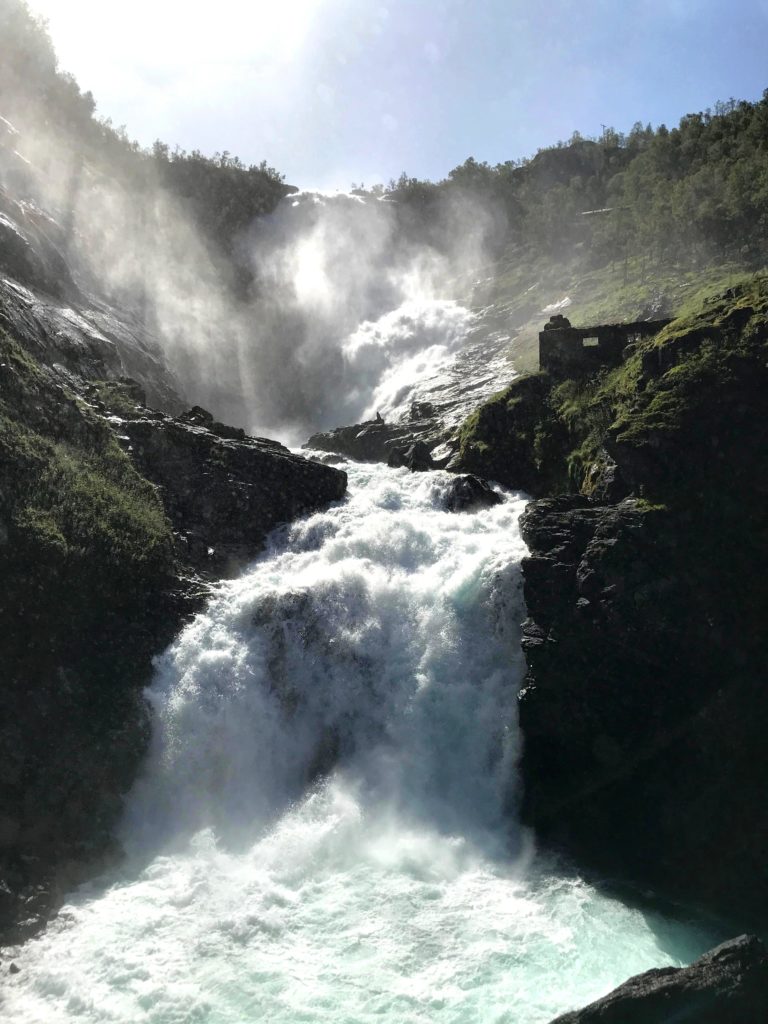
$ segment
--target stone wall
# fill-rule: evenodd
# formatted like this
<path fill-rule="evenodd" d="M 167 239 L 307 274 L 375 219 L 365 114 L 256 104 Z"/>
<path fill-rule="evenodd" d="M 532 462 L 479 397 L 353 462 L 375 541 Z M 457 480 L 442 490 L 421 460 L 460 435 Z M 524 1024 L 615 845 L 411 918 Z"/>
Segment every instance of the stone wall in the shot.
<path fill-rule="evenodd" d="M 572 327 L 567 319 L 561 316 L 552 318 L 539 335 L 539 357 L 540 369 L 559 375 L 566 375 L 591 369 L 597 370 L 602 366 L 618 364 L 627 345 L 642 338 L 656 334 L 671 321 L 666 319 L 618 324 L 610 324 L 579 328 Z"/>

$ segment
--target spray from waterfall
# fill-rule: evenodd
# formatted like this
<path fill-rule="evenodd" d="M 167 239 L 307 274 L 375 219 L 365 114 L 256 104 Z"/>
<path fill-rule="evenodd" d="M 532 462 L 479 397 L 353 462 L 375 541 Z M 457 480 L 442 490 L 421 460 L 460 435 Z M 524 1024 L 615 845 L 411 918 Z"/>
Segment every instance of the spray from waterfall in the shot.
<path fill-rule="evenodd" d="M 209 408 L 217 417 L 253 432 L 272 434 L 298 444 L 313 431 L 360 419 L 383 396 L 373 396 L 384 371 L 403 377 L 418 371 L 418 356 L 427 367 L 457 351 L 464 336 L 452 300 L 470 297 L 473 277 L 486 258 L 487 239 L 498 226 L 498 213 L 475 197 L 451 195 L 434 208 L 428 227 L 409 229 L 406 214 L 390 196 L 294 193 L 233 238 L 227 257 L 202 232 L 184 201 L 162 184 L 155 164 L 148 158 L 139 164 L 142 173 L 122 176 L 105 173 L 57 135 L 27 123 L 17 141 L 28 171 L 19 192 L 28 209 L 50 212 L 50 236 L 61 239 L 79 291 L 71 310 L 103 338 L 111 329 L 104 302 L 140 322 L 157 344 L 185 399 Z M 401 309 L 397 335 L 376 329 L 381 319 Z"/>
<path fill-rule="evenodd" d="M 20 1024 L 119 1024 L 215 1021 L 221 1024 L 359 1021 L 464 1024 L 508 1019 L 520 1024 L 543 1024 L 569 1006 L 584 1004 L 636 971 L 690 957 L 700 950 L 686 933 L 666 926 L 660 943 L 651 918 L 600 895 L 582 881 L 532 859 L 532 850 L 514 815 L 517 756 L 516 695 L 524 667 L 517 640 L 522 609 L 519 563 L 525 550 L 516 525 L 525 500 L 512 494 L 490 509 L 458 514 L 444 511 L 450 476 L 351 464 L 349 500 L 274 534 L 270 548 L 241 579 L 226 583 L 159 661 L 150 692 L 155 732 L 147 763 L 127 803 L 121 836 L 129 857 L 121 873 L 74 893 L 58 919 L 18 957 L 20 971 L 0 995 L 0 1013 Z"/>

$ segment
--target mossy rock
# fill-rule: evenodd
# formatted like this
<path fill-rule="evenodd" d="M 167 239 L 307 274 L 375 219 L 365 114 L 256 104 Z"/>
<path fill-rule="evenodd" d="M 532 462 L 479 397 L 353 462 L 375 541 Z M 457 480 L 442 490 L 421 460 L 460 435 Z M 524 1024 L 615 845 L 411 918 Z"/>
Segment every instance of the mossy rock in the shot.
<path fill-rule="evenodd" d="M 0 850 L 0 870 L 13 897 L 0 904 L 0 934 L 14 939 L 26 933 L 13 930 L 18 919 L 29 922 L 49 904 L 81 878 L 66 873 L 66 865 L 86 865 L 100 859 L 111 846 L 111 829 L 120 810 L 120 794 L 129 787 L 148 740 L 147 720 L 141 694 L 151 675 L 151 658 L 167 642 L 178 617 L 172 532 L 156 489 L 137 473 L 105 421 L 61 384 L 54 373 L 41 367 L 9 336 L 0 332 L 0 725 L 0 758 L 4 772 L 0 800 L 0 817 L 11 823 L 14 842 Z"/>
<path fill-rule="evenodd" d="M 595 487 L 595 473 L 606 453 L 620 466 L 629 490 L 656 503 L 679 505 L 693 500 L 720 479 L 727 484 L 729 459 L 747 465 L 749 459 L 739 459 L 734 446 L 752 447 L 755 458 L 761 462 L 765 436 L 761 408 L 764 402 L 768 356 L 768 274 L 762 273 L 741 278 L 722 294 L 701 298 L 655 337 L 628 347 L 621 365 L 584 378 L 556 379 L 540 373 L 523 377 L 475 411 L 461 427 L 458 467 L 539 496 L 572 490 L 588 493 Z"/>

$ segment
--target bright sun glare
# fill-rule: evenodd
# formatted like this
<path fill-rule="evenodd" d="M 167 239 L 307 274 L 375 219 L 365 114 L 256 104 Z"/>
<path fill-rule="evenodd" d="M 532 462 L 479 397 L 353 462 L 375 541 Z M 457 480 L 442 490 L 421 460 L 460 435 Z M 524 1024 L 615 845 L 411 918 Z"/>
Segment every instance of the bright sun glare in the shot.
<path fill-rule="evenodd" d="M 101 0 L 30 0 L 32 9 L 48 19 L 63 64 L 88 64 L 96 59 L 123 60 L 126 56 L 145 67 L 156 65 L 160 67 L 247 61 L 251 58 L 270 61 L 290 59 L 295 56 L 321 6 L 328 7 L 328 0 L 292 0 L 290 5 L 275 4 L 273 0 L 218 0 L 214 8 L 182 0 L 136 0 L 128 5 L 106 4 Z"/>

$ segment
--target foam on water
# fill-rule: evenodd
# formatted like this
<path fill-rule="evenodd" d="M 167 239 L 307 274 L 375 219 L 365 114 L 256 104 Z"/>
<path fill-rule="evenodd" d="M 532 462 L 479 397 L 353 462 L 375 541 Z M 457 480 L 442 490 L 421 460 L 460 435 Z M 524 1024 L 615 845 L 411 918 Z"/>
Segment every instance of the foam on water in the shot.
<path fill-rule="evenodd" d="M 432 384 L 445 381 L 459 353 L 465 345 L 474 316 L 469 310 L 453 301 L 420 299 L 408 301 L 374 321 L 364 321 L 344 342 L 342 348 L 349 379 L 354 382 L 348 393 L 350 402 L 358 397 L 358 419 L 372 418 L 379 410 L 388 421 L 408 417 L 411 402 Z"/>
<path fill-rule="evenodd" d="M 511 814 L 517 753 L 516 692 L 523 671 L 517 628 L 523 613 L 518 562 L 525 551 L 516 524 L 525 502 L 510 494 L 494 509 L 456 515 L 441 510 L 448 476 L 350 466 L 350 499 L 273 536 L 271 550 L 240 579 L 226 584 L 159 662 L 150 695 L 156 728 L 145 769 L 129 800 L 122 829 L 128 860 L 121 874 L 79 890 L 44 935 L 23 947 L 0 1002 L 5 1018 L 21 1024 L 66 1022 L 268 1022 L 534 1024 L 587 1001 L 639 970 L 690 958 L 700 951 L 698 937 L 671 926 L 661 931 L 649 918 L 538 862 Z"/>

